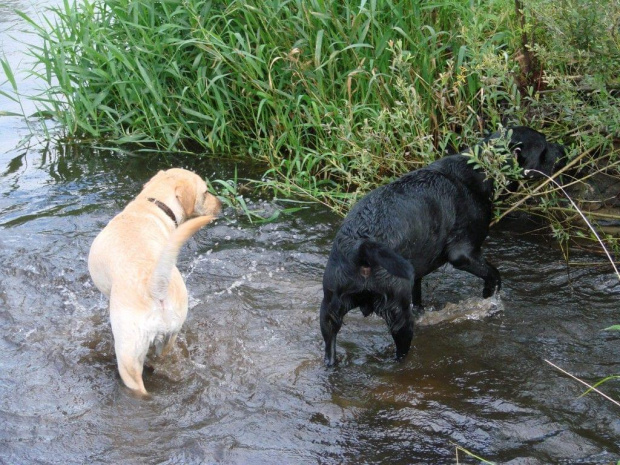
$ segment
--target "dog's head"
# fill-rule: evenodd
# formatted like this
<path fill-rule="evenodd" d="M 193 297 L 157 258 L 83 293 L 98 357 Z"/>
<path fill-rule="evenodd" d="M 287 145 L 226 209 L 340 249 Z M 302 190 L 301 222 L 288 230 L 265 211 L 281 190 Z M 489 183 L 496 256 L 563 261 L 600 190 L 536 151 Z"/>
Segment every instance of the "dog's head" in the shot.
<path fill-rule="evenodd" d="M 165 202 L 171 202 L 172 196 L 182 209 L 185 219 L 198 216 L 215 215 L 219 213 L 221 209 L 221 202 L 216 197 L 209 193 L 205 181 L 198 175 L 188 170 L 177 168 L 159 171 L 154 177 L 146 183 L 141 195 L 147 195 L 161 200 Z"/>
<path fill-rule="evenodd" d="M 191 217 L 217 214 L 221 209 L 221 202 L 216 197 L 209 193 L 205 181 L 199 176 L 192 172 L 182 169 L 175 168 L 167 171 L 175 180 L 175 194 L 176 198 L 182 206 L 187 218 Z"/>
<path fill-rule="evenodd" d="M 509 147 L 520 167 L 526 172 L 530 170 L 526 177 L 535 177 L 539 176 L 537 171 L 549 176 L 556 172 L 564 166 L 566 162 L 566 157 L 564 147 L 559 144 L 547 142 L 546 137 L 536 130 L 523 126 L 517 126 L 509 129 L 511 136 Z"/>

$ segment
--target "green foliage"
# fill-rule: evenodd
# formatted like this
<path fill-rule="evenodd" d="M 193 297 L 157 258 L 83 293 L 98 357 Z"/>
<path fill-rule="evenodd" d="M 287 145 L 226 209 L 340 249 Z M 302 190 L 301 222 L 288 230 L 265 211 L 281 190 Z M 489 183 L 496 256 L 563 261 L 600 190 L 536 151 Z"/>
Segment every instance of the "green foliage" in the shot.
<path fill-rule="evenodd" d="M 534 0 L 526 2 L 531 17 L 530 28 L 537 37 L 535 46 L 537 54 L 549 70 L 578 79 L 588 75 L 596 75 L 617 79 L 618 63 L 620 59 L 620 37 L 617 32 L 620 21 L 620 2 L 616 0 L 563 0 L 559 2 L 552 0 Z"/>
<path fill-rule="evenodd" d="M 588 394 L 601 385 L 611 380 L 613 380 L 620 379 L 620 375 L 611 375 L 600 380 L 595 383 L 589 388 L 580 395 L 580 397 L 582 397 Z"/>
<path fill-rule="evenodd" d="M 263 204 L 268 207 L 263 209 L 251 204 L 251 201 L 246 198 L 250 188 L 239 180 L 236 168 L 232 179 L 224 180 L 218 179 L 211 181 L 207 180 L 209 191 L 219 199 L 224 207 L 231 208 L 245 216 L 250 223 L 260 224 L 273 221 L 279 218 L 283 214 L 291 214 L 305 207 L 301 206 L 302 202 L 293 202 L 299 206 L 285 208 L 281 208 L 274 202 Z"/>
<path fill-rule="evenodd" d="M 618 27 L 620 20 L 620 0 L 530 0 L 517 12 L 513 0 L 359 1 L 326 2 L 322 0 L 160 0 L 65 0 L 43 26 L 25 16 L 43 41 L 31 51 L 36 65 L 32 72 L 47 81 L 47 89 L 38 97 L 39 113 L 60 122 L 65 138 L 123 143 L 136 143 L 169 151 L 205 151 L 222 155 L 243 153 L 266 164 L 261 186 L 280 196 L 312 198 L 344 214 L 359 196 L 407 171 L 431 162 L 437 157 L 473 144 L 484 134 L 512 124 L 529 124 L 568 145 L 579 178 L 601 168 L 601 157 L 606 155 L 605 174 L 618 177 L 618 149 L 614 145 L 620 125 Z M 524 184 L 526 197 L 540 197 L 538 204 L 516 195 L 498 205 L 498 216 L 513 208 L 525 208 L 548 219 L 558 240 L 590 234 L 571 222 L 574 215 L 554 190 Z M 483 152 L 486 172 L 500 182 L 506 178 L 506 165 Z M 521 58 L 528 50 L 536 58 L 528 69 Z M 14 74 L 4 69 L 9 81 Z M 611 237 L 611 247 L 620 247 Z"/>
<path fill-rule="evenodd" d="M 515 157 L 509 146 L 512 133 L 513 131 L 501 128 L 498 136 L 474 147 L 466 154 L 471 158 L 467 162 L 473 165 L 475 169 L 481 170 L 485 173 L 487 178 L 493 182 L 494 190 L 494 201 L 498 202 L 500 198 L 506 196 L 509 192 L 507 187 L 523 177 L 522 170 L 515 161 Z"/>
<path fill-rule="evenodd" d="M 49 89 L 38 98 L 43 110 L 62 123 L 68 137 L 154 144 L 164 150 L 200 149 L 227 153 L 243 150 L 268 162 L 272 173 L 294 174 L 305 190 L 325 189 L 352 195 L 416 165 L 432 160 L 435 147 L 454 147 L 462 133 L 469 139 L 480 129 L 482 116 L 488 108 L 489 120 L 499 122 L 501 106 L 509 107 L 518 94 L 503 71 L 487 76 L 488 62 L 500 62 L 504 71 L 509 60 L 502 50 L 511 36 L 505 25 L 509 23 L 508 0 L 479 3 L 466 0 L 446 0 L 427 4 L 412 0 L 407 2 L 347 1 L 334 4 L 315 0 L 214 2 L 205 0 L 181 1 L 116 0 L 68 2 L 55 11 L 55 19 L 43 27 L 30 20 L 44 42 L 32 52 L 38 66 L 35 72 L 46 79 Z"/>

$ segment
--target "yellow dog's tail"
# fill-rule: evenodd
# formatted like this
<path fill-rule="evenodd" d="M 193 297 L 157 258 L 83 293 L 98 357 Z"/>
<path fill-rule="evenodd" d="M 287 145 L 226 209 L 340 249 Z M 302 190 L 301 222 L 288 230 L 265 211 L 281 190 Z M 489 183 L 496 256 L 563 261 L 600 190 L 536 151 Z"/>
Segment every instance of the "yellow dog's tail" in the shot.
<path fill-rule="evenodd" d="M 214 219 L 214 215 L 208 215 L 191 219 L 181 224 L 172 234 L 162 252 L 154 271 L 150 281 L 150 292 L 153 298 L 163 300 L 167 294 L 173 268 L 175 267 L 179 251 L 186 241 L 200 229 Z"/>

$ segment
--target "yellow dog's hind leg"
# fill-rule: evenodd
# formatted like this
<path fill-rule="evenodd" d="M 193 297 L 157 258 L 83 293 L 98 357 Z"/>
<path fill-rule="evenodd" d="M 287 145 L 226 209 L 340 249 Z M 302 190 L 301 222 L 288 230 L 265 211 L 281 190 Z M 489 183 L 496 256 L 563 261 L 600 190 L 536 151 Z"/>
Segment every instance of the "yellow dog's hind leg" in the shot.
<path fill-rule="evenodd" d="M 136 347 L 127 347 L 127 345 L 116 343 L 115 348 L 119 373 L 125 385 L 129 388 L 143 395 L 149 395 L 144 386 L 142 377 L 144 362 L 146 355 L 146 350 Z"/>

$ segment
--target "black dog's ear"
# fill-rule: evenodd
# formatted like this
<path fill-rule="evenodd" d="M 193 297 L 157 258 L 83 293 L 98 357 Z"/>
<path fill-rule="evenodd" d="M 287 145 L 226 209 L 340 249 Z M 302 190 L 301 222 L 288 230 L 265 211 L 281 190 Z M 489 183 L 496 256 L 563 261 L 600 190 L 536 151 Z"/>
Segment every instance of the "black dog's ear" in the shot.
<path fill-rule="evenodd" d="M 566 166 L 567 162 L 567 157 L 566 150 L 564 146 L 560 144 L 555 143 L 550 145 L 550 157 L 553 161 L 553 170 L 554 172 L 558 171 L 562 169 Z"/>
<path fill-rule="evenodd" d="M 539 156 L 539 163 L 541 167 L 542 167 L 546 166 L 548 150 L 548 146 L 546 144 Z"/>

